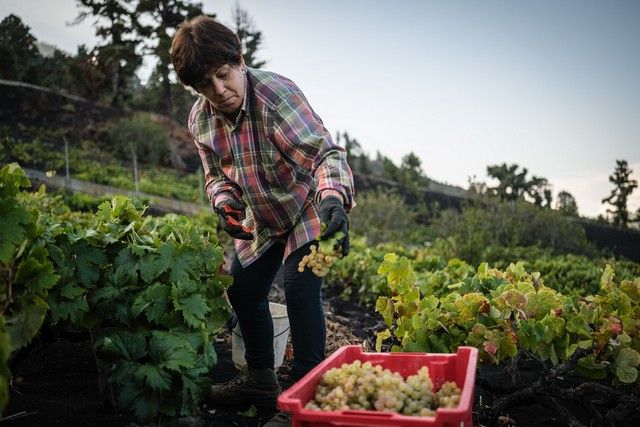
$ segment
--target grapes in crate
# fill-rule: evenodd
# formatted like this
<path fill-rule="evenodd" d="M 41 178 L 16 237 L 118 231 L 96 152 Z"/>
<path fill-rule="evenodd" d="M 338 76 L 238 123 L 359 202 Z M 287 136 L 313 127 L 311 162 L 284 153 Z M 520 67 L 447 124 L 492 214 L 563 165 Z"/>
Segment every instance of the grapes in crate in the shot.
<path fill-rule="evenodd" d="M 349 364 L 344 364 L 339 368 L 332 368 L 325 373 L 316 389 L 315 397 L 304 408 L 313 410 L 328 411 L 351 410 L 371 410 L 400 413 L 404 415 L 419 416 L 433 416 L 438 407 L 456 407 L 460 400 L 461 391 L 454 382 L 445 382 L 437 392 L 433 393 L 433 385 L 427 367 L 423 367 L 415 374 L 410 376 L 405 379 L 398 373 L 371 363 L 357 360 Z"/>

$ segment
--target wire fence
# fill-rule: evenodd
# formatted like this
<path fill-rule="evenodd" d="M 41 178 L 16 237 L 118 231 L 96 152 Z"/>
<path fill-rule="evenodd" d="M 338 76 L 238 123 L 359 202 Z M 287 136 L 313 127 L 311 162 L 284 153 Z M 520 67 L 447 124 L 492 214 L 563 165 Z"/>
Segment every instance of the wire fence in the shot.
<path fill-rule="evenodd" d="M 139 192 L 125 190 L 120 188 L 83 181 L 78 180 L 61 176 L 51 176 L 44 172 L 28 168 L 23 168 L 26 174 L 34 184 L 44 184 L 49 188 L 64 190 L 83 193 L 94 196 L 117 195 L 125 195 L 131 197 L 138 197 L 147 200 L 150 208 L 160 212 L 170 212 L 193 215 L 207 209 L 206 205 L 187 202 Z"/>
<path fill-rule="evenodd" d="M 2 163 L 16 162 L 21 165 L 33 183 L 44 183 L 47 187 L 98 196 L 121 194 L 145 199 L 151 208 L 161 212 L 173 212 L 187 214 L 194 214 L 209 207 L 204 190 L 204 177 L 201 169 L 195 173 L 183 172 L 170 168 L 138 161 L 135 155 L 130 158 L 119 156 L 100 148 L 98 143 L 91 141 L 71 141 L 64 136 L 56 139 L 43 139 L 36 136 L 19 140 L 6 137 L 0 140 L 0 159 Z"/>

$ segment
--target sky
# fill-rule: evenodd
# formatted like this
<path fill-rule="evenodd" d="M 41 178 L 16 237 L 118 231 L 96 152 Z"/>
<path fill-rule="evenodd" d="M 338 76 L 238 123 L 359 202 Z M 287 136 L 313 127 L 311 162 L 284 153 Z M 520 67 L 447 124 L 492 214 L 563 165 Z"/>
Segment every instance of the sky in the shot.
<path fill-rule="evenodd" d="M 434 180 L 467 188 L 469 177 L 492 184 L 486 173 L 487 165 L 506 163 L 528 168 L 529 174 L 547 178 L 553 186 L 554 194 L 566 189 L 576 198 L 580 214 L 593 217 L 606 211 L 600 200 L 614 189 L 608 178 L 615 170 L 616 160 L 626 160 L 633 171 L 632 179 L 640 180 L 640 0 L 451 1 L 325 0 L 321 1 L 241 0 L 239 5 L 248 11 L 257 29 L 263 32 L 264 44 L 257 56 L 268 61 L 264 68 L 294 79 L 332 134 L 346 130 L 372 158 L 378 151 L 398 164 L 411 151 L 421 159 L 423 171 Z M 21 17 L 37 38 L 74 54 L 78 43 L 93 47 L 98 41 L 91 20 L 73 27 L 65 25 L 78 14 L 74 0 L 3 0 L 0 4 L 0 19 L 12 12 Z M 204 10 L 230 25 L 235 0 L 204 1 Z M 631 196 L 629 207 L 633 212 L 640 207 L 640 188 Z"/>

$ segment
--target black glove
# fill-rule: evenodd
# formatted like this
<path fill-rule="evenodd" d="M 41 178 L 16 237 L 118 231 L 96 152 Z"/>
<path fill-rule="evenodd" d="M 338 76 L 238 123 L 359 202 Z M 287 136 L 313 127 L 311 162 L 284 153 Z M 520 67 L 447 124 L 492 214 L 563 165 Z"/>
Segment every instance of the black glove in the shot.
<path fill-rule="evenodd" d="M 348 217 L 341 200 L 336 197 L 330 196 L 323 199 L 322 200 L 319 206 L 319 215 L 321 223 L 326 224 L 326 228 L 321 234 L 320 239 L 324 240 L 332 237 L 336 232 L 341 231 L 344 233 L 344 237 L 336 242 L 336 249 L 342 248 L 342 255 L 344 256 L 348 255 L 350 248 L 349 233 L 348 235 L 349 224 Z"/>
<path fill-rule="evenodd" d="M 213 208 L 218 215 L 221 227 L 233 238 L 245 240 L 252 240 L 253 238 L 252 230 L 241 224 L 240 222 L 245 216 L 245 207 L 243 203 L 234 199 L 228 199 L 223 201 Z"/>

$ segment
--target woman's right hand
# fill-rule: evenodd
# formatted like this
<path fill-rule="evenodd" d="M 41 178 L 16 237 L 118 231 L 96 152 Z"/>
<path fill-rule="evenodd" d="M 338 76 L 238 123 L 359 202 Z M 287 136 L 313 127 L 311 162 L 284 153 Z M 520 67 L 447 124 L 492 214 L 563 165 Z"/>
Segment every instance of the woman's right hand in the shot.
<path fill-rule="evenodd" d="M 218 215 L 221 227 L 233 238 L 245 240 L 252 240 L 254 237 L 251 230 L 239 222 L 245 218 L 245 205 L 241 202 L 234 199 L 225 199 L 213 208 Z"/>

